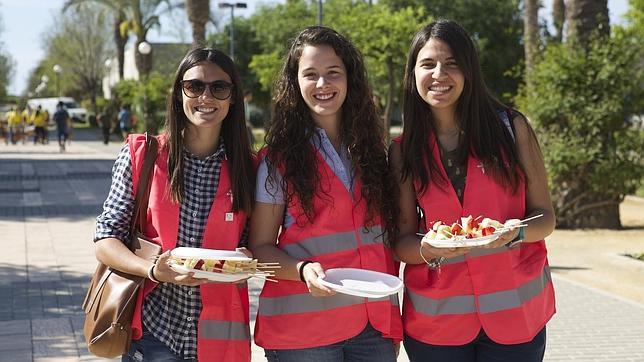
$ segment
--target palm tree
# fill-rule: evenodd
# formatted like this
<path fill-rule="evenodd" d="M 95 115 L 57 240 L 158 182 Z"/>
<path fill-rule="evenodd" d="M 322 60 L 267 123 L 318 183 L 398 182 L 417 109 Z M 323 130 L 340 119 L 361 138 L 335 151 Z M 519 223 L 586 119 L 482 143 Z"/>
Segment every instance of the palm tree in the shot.
<path fill-rule="evenodd" d="M 607 0 L 567 0 L 565 11 L 567 30 L 567 40 L 575 43 L 586 44 L 593 32 L 597 30 L 599 35 L 606 36 L 610 33 L 608 11 Z"/>
<path fill-rule="evenodd" d="M 527 79 L 531 78 L 529 76 L 533 68 L 538 48 L 539 38 L 538 13 L 538 6 L 539 8 L 538 0 L 525 0 L 524 27 L 524 47 Z"/>
<path fill-rule="evenodd" d="M 209 19 L 210 9 L 209 0 L 186 0 L 186 10 L 188 18 L 192 26 L 192 46 L 196 47 L 205 45 L 205 27 Z"/>
<path fill-rule="evenodd" d="M 553 21 L 556 33 L 554 37 L 555 42 L 561 43 L 563 36 L 563 29 L 565 18 L 565 5 L 564 0 L 552 0 L 552 13 Z"/>

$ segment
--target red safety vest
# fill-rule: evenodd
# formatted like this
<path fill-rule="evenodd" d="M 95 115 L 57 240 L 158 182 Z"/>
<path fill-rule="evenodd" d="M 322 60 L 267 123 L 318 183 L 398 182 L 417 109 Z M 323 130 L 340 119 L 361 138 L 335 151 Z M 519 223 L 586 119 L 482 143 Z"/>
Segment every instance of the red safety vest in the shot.
<path fill-rule="evenodd" d="M 398 341 L 402 339 L 402 326 L 397 295 L 375 299 L 351 296 L 339 293 L 329 297 L 315 297 L 310 294 L 304 282 L 280 279 L 278 283 L 265 283 L 259 299 L 259 307 L 255 329 L 255 343 L 267 349 L 297 349 L 324 346 L 345 340 L 357 335 L 364 329 L 368 322 L 385 337 Z M 361 181 L 357 177 L 351 194 L 317 151 L 317 169 L 320 174 L 320 185 L 321 195 L 315 194 L 313 201 L 315 219 L 308 223 L 298 200 L 294 200 L 287 208 L 287 212 L 294 217 L 295 222 L 281 231 L 277 247 L 296 259 L 318 261 L 325 270 L 339 267 L 368 269 L 398 275 L 398 270 L 390 249 L 383 244 L 382 231 L 379 218 L 368 230 L 364 228 L 366 204 L 360 193 Z"/>
<path fill-rule="evenodd" d="M 198 361 L 250 361 L 249 303 L 247 286 L 242 284 L 211 283 L 200 286 L 202 309 L 198 323 L 198 340 L 197 345 Z M 175 248 L 179 224 L 180 205 L 171 201 L 169 194 L 168 171 L 167 167 L 168 159 L 167 148 L 163 147 L 166 141 L 165 136 L 159 136 L 159 154 L 155 163 L 147 213 L 147 223 L 144 235 L 162 246 L 163 252 Z M 225 214 L 232 212 L 231 189 L 228 161 L 223 159 L 217 191 L 208 219 L 203 237 L 202 247 L 212 249 L 233 250 L 237 247 L 246 222 L 246 215 L 242 210 L 234 215 L 232 221 L 226 221 Z M 128 140 L 133 164 L 133 181 L 136 186 L 145 153 L 145 135 L 131 135 Z M 146 279 L 143 292 L 139 294 L 132 324 L 133 330 L 133 339 L 140 339 L 142 335 L 141 314 L 143 299 L 158 285 Z"/>
<path fill-rule="evenodd" d="M 491 339 L 501 344 L 516 344 L 530 341 L 545 325 L 555 312 L 554 291 L 547 259 L 546 242 L 542 241 L 523 243 L 515 248 L 474 249 L 464 256 L 448 259 L 444 262 L 439 271 L 430 269 L 425 265 L 406 265 L 404 275 L 406 287 L 403 308 L 403 321 L 406 334 L 417 340 L 433 345 L 464 345 L 474 340 L 482 328 Z M 523 218 L 525 214 L 525 183 L 521 183 L 516 194 L 507 191 L 486 174 L 483 164 L 471 153 L 467 163 L 467 178 L 462 205 L 449 181 L 443 187 L 432 181 L 425 193 L 419 195 L 420 183 L 415 184 L 419 205 L 423 208 L 427 226 L 439 220 L 450 224 L 468 215 L 489 217 L 501 221 L 512 218 Z M 434 159 L 445 179 L 449 180 L 442 165 L 436 141 L 432 136 L 431 141 Z"/>

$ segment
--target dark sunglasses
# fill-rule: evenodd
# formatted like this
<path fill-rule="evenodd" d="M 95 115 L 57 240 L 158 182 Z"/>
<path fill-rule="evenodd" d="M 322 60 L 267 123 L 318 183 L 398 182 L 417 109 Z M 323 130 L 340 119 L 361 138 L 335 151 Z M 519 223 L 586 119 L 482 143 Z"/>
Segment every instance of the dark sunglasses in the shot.
<path fill-rule="evenodd" d="M 183 80 L 181 81 L 183 92 L 188 98 L 196 98 L 202 95 L 207 87 L 209 90 L 211 95 L 218 100 L 225 100 L 230 98 L 234 85 L 220 80 L 208 83 L 195 79 L 190 80 Z"/>

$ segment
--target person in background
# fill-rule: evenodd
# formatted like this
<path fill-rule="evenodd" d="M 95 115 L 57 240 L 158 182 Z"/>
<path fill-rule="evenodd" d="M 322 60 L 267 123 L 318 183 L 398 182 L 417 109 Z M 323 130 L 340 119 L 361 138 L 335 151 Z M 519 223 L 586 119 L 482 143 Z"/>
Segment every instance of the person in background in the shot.
<path fill-rule="evenodd" d="M 99 113 L 97 117 L 97 122 L 101 128 L 103 141 L 104 144 L 107 145 L 109 144 L 110 135 L 112 130 L 112 123 L 111 116 L 108 110 L 105 109 Z"/>
<path fill-rule="evenodd" d="M 30 106 L 27 104 L 21 114 L 22 120 L 22 136 L 21 134 L 23 144 L 26 144 L 29 136 L 33 136 L 34 131 L 34 127 L 31 123 L 31 117 L 32 111 Z"/>
<path fill-rule="evenodd" d="M 22 131 L 22 119 L 20 111 L 16 107 L 12 107 L 10 111 L 6 115 L 7 129 L 8 127 L 8 134 L 5 142 L 7 143 L 16 144 L 18 139 L 21 135 Z"/>
<path fill-rule="evenodd" d="M 35 111 L 31 113 L 30 121 L 34 126 L 34 144 L 40 143 L 45 144 L 47 141 L 47 134 L 48 132 L 46 128 L 47 126 L 47 116 L 40 105 L 38 105 Z"/>
<path fill-rule="evenodd" d="M 130 105 L 126 104 L 121 108 L 118 114 L 117 118 L 118 118 L 119 125 L 124 141 L 128 137 L 131 132 L 133 125 L 133 117 L 130 109 Z"/>
<path fill-rule="evenodd" d="M 59 101 L 57 105 L 56 110 L 53 116 L 53 119 L 56 125 L 57 129 L 57 136 L 60 152 L 64 152 L 66 148 L 65 146 L 67 141 L 70 119 L 69 114 L 66 110 L 62 101 Z"/>
<path fill-rule="evenodd" d="M 495 99 L 485 85 L 474 43 L 462 27 L 450 20 L 438 20 L 419 30 L 413 38 L 406 66 L 403 90 L 403 133 L 391 146 L 390 161 L 399 182 L 400 198 L 399 238 L 395 241 L 395 251 L 405 264 L 404 279 L 406 285 L 403 310 L 405 349 L 411 361 L 499 362 L 506 361 L 536 362 L 543 360 L 546 343 L 546 324 L 555 312 L 554 292 L 544 239 L 554 230 L 555 218 L 548 190 L 546 170 L 535 134 L 525 117 Z M 421 241 L 418 231 L 428 231 L 436 221 L 449 225 L 471 215 L 512 222 L 539 214 L 543 215 L 519 227 L 511 227 L 484 247 L 438 248 Z M 422 220 L 417 212 L 417 206 L 421 209 Z"/>
<path fill-rule="evenodd" d="M 44 120 L 43 139 L 43 143 L 48 145 L 49 141 L 49 131 L 48 127 L 50 123 L 50 115 L 47 109 L 42 109 Z"/>
<path fill-rule="evenodd" d="M 163 254 L 156 260 L 145 260 L 132 253 L 125 244 L 134 205 L 135 189 L 145 154 L 146 135 L 134 134 L 129 136 L 114 165 L 111 188 L 102 213 L 97 219 L 95 235 L 97 260 L 115 269 L 147 278 L 135 309 L 133 323 L 133 341 L 130 351 L 122 357 L 122 361 L 250 361 L 249 302 L 247 284 L 210 283 L 205 279 L 194 278 L 192 274 L 179 274 L 169 267 L 170 250 L 176 247 L 194 247 L 225 250 L 239 250 L 251 256 L 244 247 L 247 237 L 247 219 L 253 206 L 255 173 L 252 151 L 247 138 L 243 112 L 243 92 L 240 77 L 231 59 L 219 50 L 205 48 L 196 48 L 187 53 L 177 69 L 167 107 L 164 133 L 158 137 L 159 151 L 154 167 L 148 207 L 148 221 L 143 234 L 162 246 Z"/>
<path fill-rule="evenodd" d="M 273 116 L 262 155 L 257 181 L 257 200 L 251 224 L 249 246 L 260 261 L 280 262 L 281 268 L 276 271 L 277 283 L 265 283 L 260 296 L 255 335 L 255 342 L 264 349 L 268 361 L 366 361 L 396 361 L 396 347 L 403 334 L 397 295 L 380 298 L 366 298 L 336 293 L 319 282 L 330 268 L 359 268 L 397 275 L 398 271 L 388 240 L 395 238 L 397 206 L 394 198 L 396 187 L 388 168 L 382 126 L 376 111 L 362 56 L 352 43 L 331 28 L 315 26 L 304 29 L 293 42 L 278 79 Z"/>

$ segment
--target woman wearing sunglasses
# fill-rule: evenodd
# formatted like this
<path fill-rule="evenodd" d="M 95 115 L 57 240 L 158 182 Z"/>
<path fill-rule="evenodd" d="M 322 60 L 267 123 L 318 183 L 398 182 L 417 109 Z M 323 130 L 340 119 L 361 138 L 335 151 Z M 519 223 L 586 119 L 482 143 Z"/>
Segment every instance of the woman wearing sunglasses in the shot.
<path fill-rule="evenodd" d="M 196 361 L 250 361 L 248 294 L 245 284 L 209 283 L 205 280 L 177 273 L 168 267 L 169 251 L 176 247 L 194 247 L 231 250 L 238 248 L 250 255 L 245 249 L 246 221 L 254 199 L 254 175 L 253 158 L 244 121 L 243 93 L 240 78 L 231 59 L 221 52 L 213 49 L 199 48 L 189 52 L 180 63 L 168 100 L 165 133 L 158 136 L 159 152 L 154 169 L 147 213 L 148 222 L 143 234 L 161 245 L 163 252 L 157 262 L 136 257 L 125 245 L 134 202 L 134 189 L 145 152 L 145 135 L 130 135 L 113 168 L 112 185 L 102 213 L 98 218 L 95 236 L 97 259 L 115 269 L 148 278 L 136 308 L 133 323 L 133 342 L 129 353 L 123 356 L 123 361 Z"/>
<path fill-rule="evenodd" d="M 251 225 L 249 246 L 260 260 L 279 262 L 282 267 L 276 273 L 279 283 L 266 283 L 260 296 L 255 337 L 256 343 L 264 348 L 268 361 L 396 361 L 395 343 L 401 340 L 402 330 L 397 297 L 367 298 L 335 293 L 317 281 L 331 268 L 360 268 L 398 275 L 387 241 L 395 231 L 397 207 L 392 195 L 396 188 L 388 169 L 382 126 L 374 104 L 361 54 L 348 40 L 333 30 L 325 27 L 310 27 L 302 31 L 292 44 L 278 81 L 272 123 L 266 138 L 267 147 L 258 172 L 257 201 Z"/>

